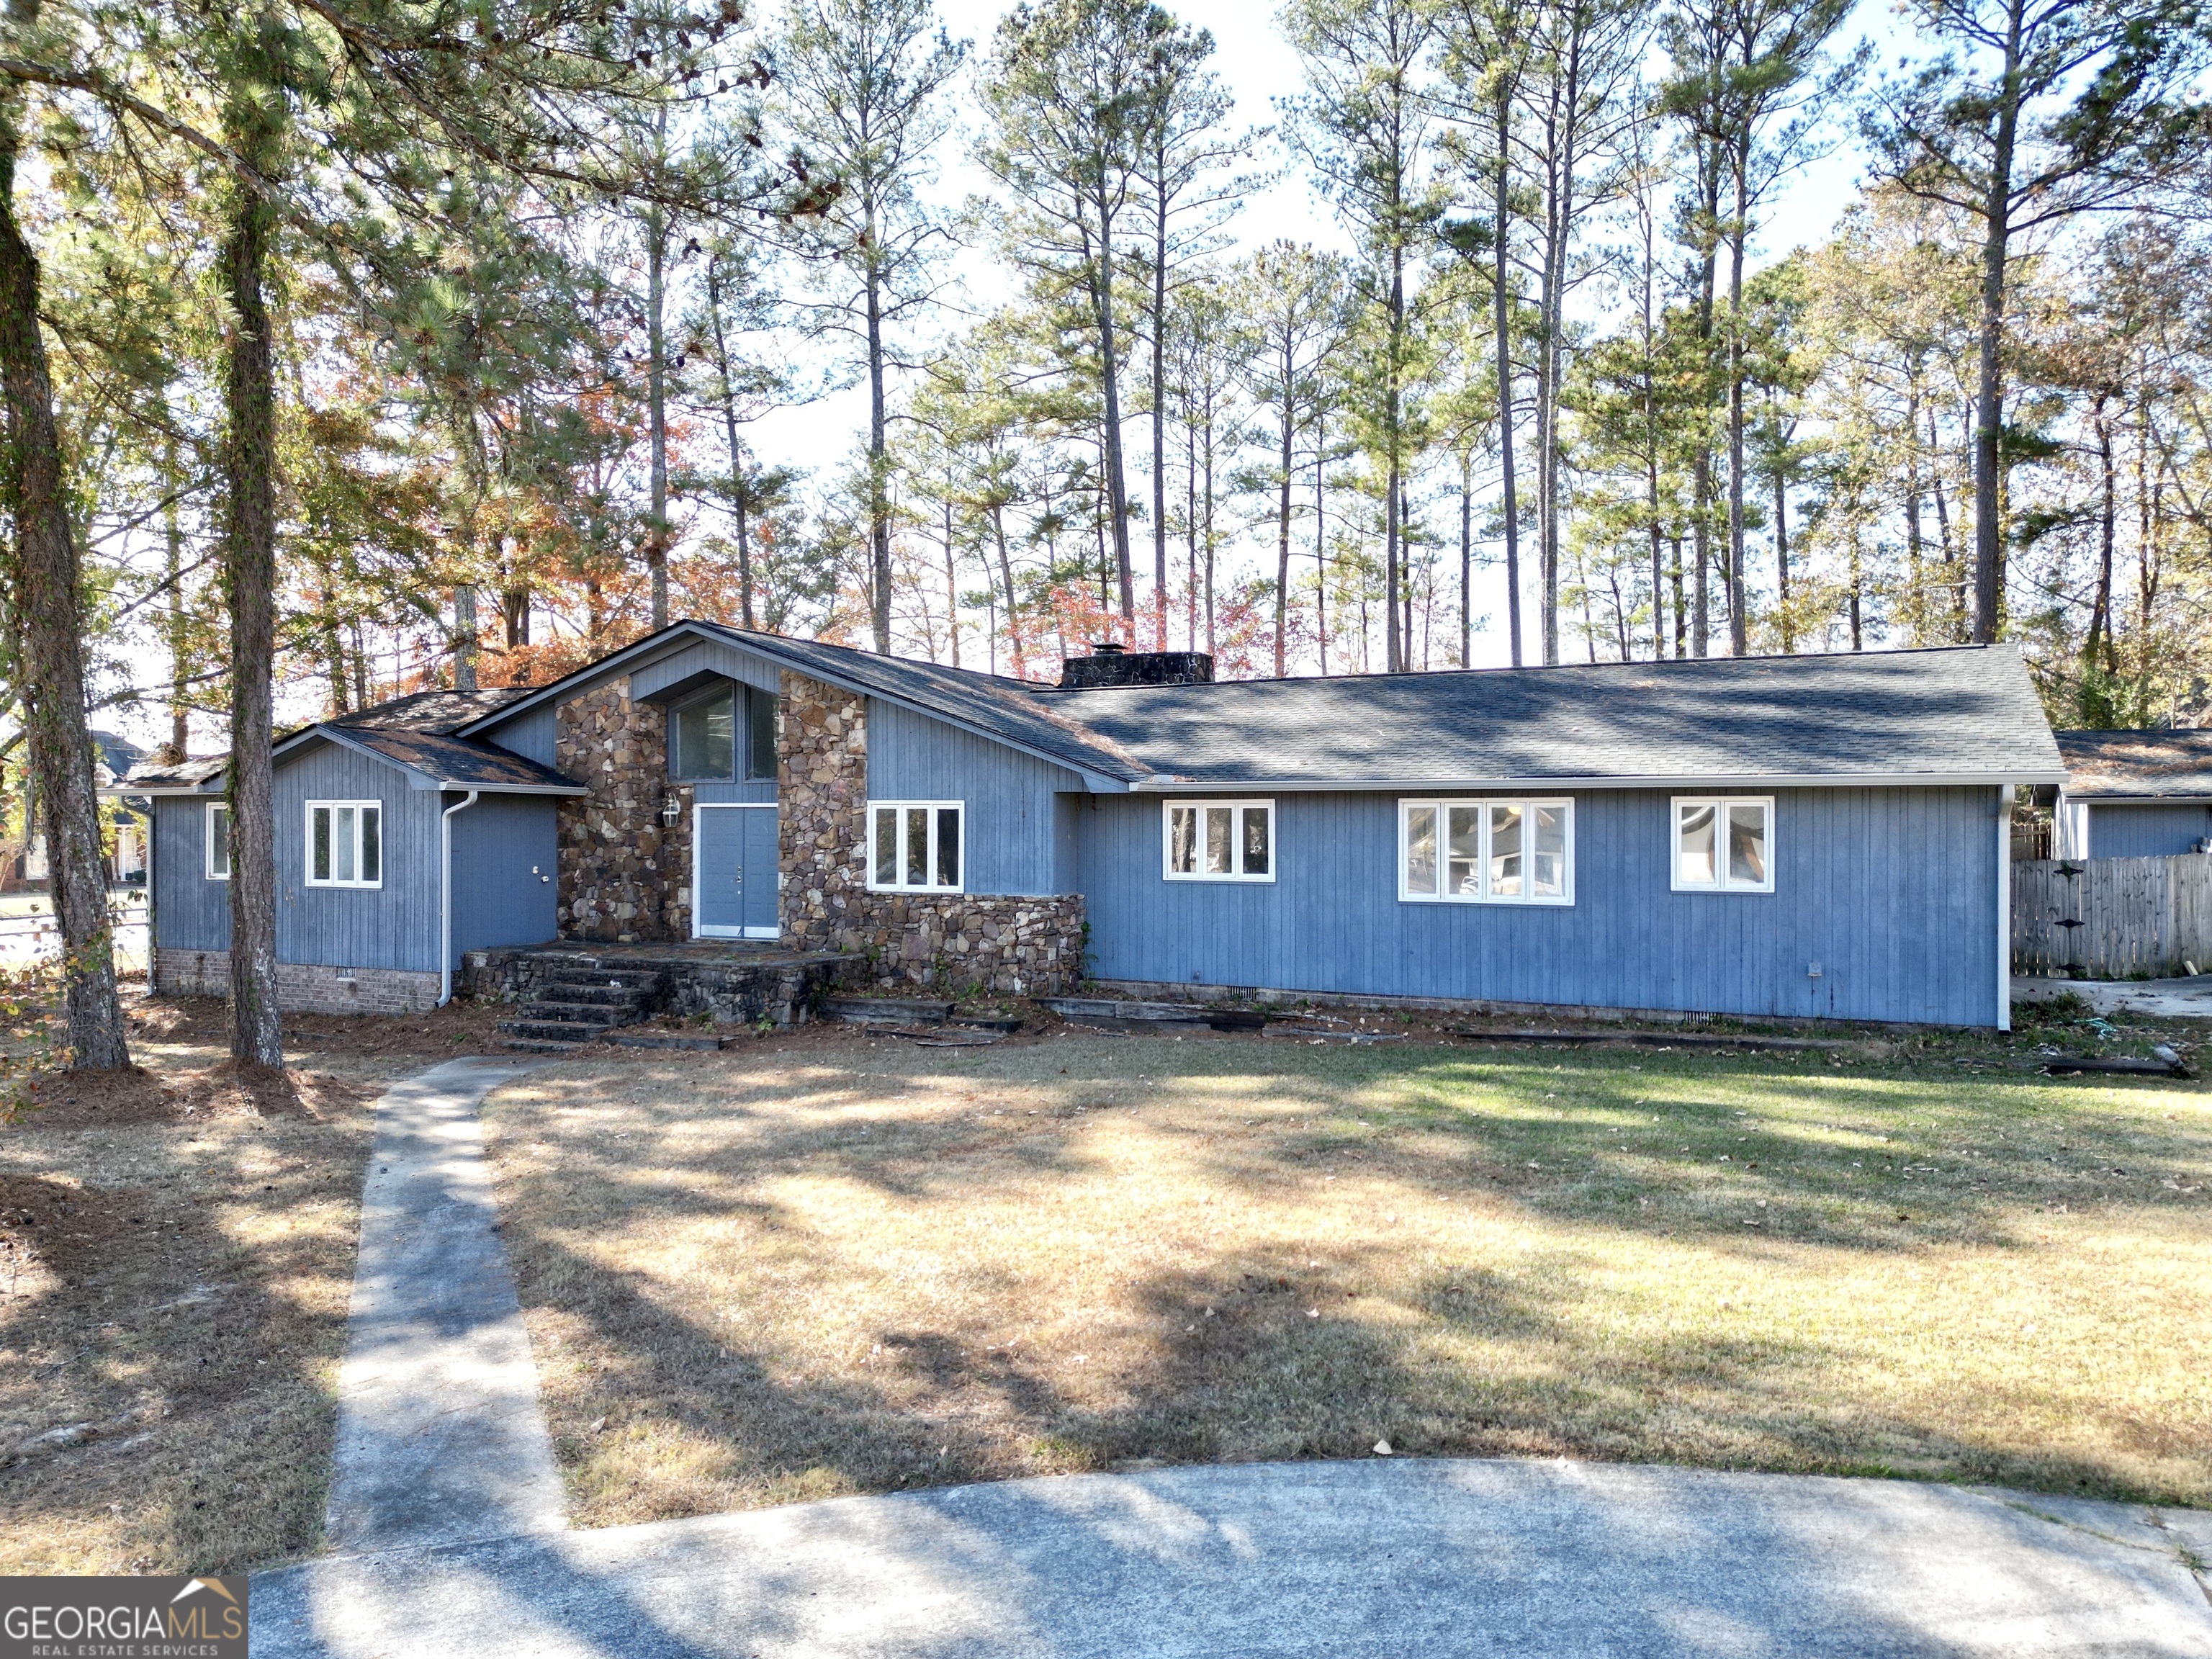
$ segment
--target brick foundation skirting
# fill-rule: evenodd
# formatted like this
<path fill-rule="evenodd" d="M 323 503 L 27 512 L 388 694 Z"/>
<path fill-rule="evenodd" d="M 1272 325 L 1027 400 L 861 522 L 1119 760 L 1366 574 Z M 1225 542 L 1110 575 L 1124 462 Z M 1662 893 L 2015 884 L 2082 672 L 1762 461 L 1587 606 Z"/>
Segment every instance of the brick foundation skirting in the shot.
<path fill-rule="evenodd" d="M 291 1012 L 398 1014 L 423 1012 L 436 1006 L 441 984 L 440 975 L 434 972 L 290 963 L 278 964 L 278 1008 Z M 164 947 L 155 952 L 153 989 L 157 995 L 229 997 L 230 965 L 228 951 L 204 951 Z"/>

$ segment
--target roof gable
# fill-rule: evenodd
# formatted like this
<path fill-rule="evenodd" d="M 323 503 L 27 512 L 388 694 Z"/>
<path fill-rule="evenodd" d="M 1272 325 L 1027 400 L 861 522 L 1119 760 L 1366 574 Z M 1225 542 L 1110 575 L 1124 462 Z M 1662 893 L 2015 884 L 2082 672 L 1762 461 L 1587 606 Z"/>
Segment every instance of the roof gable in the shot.
<path fill-rule="evenodd" d="M 759 633 L 685 618 L 461 728 L 464 737 L 489 736 L 506 722 L 547 702 L 560 701 L 603 679 L 643 666 L 698 638 L 751 652 L 769 661 L 844 690 L 897 702 L 1023 752 L 1079 773 L 1091 788 L 1126 788 L 1144 774 L 1144 765 L 1048 702 L 1037 687 L 1001 677 L 877 654 L 845 647 Z"/>

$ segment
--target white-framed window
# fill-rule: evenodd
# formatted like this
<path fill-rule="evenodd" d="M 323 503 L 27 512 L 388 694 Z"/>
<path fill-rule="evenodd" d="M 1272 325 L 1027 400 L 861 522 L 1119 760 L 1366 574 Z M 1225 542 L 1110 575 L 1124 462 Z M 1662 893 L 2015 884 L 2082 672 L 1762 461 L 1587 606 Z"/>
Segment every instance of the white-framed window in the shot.
<path fill-rule="evenodd" d="M 964 804 L 960 801 L 869 801 L 868 805 L 869 838 L 869 887 L 877 890 L 963 891 L 964 852 Z"/>
<path fill-rule="evenodd" d="M 227 881 L 230 877 L 229 809 L 225 802 L 211 801 L 206 806 L 205 876 L 209 880 Z"/>
<path fill-rule="evenodd" d="M 1671 874 L 1674 890 L 1773 893 L 1773 797 L 1674 797 L 1671 813 Z"/>
<path fill-rule="evenodd" d="M 381 803 L 374 801 L 310 801 L 306 804 L 307 835 L 305 884 L 309 886 L 380 888 L 382 871 Z"/>
<path fill-rule="evenodd" d="M 1271 799 L 1170 801 L 1164 804 L 1164 876 L 1168 880 L 1269 882 L 1274 881 L 1274 802 Z"/>
<path fill-rule="evenodd" d="M 1406 902 L 1562 905 L 1574 902 L 1574 817 L 1572 799 L 1402 799 L 1399 804 L 1400 898 Z"/>

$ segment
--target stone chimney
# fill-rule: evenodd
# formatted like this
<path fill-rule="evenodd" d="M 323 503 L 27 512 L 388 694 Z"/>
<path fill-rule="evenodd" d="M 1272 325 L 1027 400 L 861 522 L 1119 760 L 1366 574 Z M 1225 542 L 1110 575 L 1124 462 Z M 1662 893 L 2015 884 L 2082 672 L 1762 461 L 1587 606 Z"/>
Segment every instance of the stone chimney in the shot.
<path fill-rule="evenodd" d="M 1060 689 L 1079 690 L 1122 686 L 1205 684 L 1213 681 L 1213 659 L 1208 653 L 1188 652 L 1131 652 L 1117 641 L 1092 642 L 1090 655 L 1064 659 Z"/>

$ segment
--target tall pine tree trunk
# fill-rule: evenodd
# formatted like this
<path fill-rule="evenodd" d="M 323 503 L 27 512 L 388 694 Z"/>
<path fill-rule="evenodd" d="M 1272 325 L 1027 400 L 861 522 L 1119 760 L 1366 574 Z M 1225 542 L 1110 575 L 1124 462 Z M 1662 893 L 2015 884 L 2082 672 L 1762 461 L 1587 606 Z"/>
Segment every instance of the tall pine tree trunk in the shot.
<path fill-rule="evenodd" d="M 1722 170 L 1720 146 L 1716 140 L 1701 140 L 1701 219 L 1697 234 L 1701 246 L 1696 308 L 1698 366 L 1706 383 L 1701 390 L 1709 399 L 1711 389 L 1711 349 L 1717 270 L 1717 211 Z M 1705 658 L 1709 651 L 1711 555 L 1710 516 L 1713 498 L 1712 454 L 1708 428 L 1697 433 L 1697 452 L 1694 463 L 1692 532 L 1695 567 L 1691 601 L 1692 653 Z M 1701 398 L 1700 413 L 1710 405 Z"/>
<path fill-rule="evenodd" d="M 1153 270 L 1152 365 L 1152 468 L 1153 533 L 1155 558 L 1155 650 L 1167 650 L 1167 526 L 1165 513 L 1165 419 L 1164 353 L 1168 206 L 1169 199 L 1164 137 L 1157 142 L 1155 173 L 1157 181 L 1155 254 Z"/>
<path fill-rule="evenodd" d="M 1410 667 L 1410 641 L 1404 638 L 1401 611 L 1402 549 L 1402 526 L 1401 520 L 1401 441 L 1402 337 L 1405 314 L 1402 246 L 1393 242 L 1385 416 L 1387 444 L 1386 563 L 1385 599 L 1389 619 L 1386 638 L 1386 663 L 1389 672 L 1401 672 Z"/>
<path fill-rule="evenodd" d="M 1276 678 L 1286 674 L 1286 636 L 1289 616 L 1290 545 L 1294 428 L 1293 379 L 1294 362 L 1292 342 L 1286 325 L 1283 340 L 1280 368 L 1282 396 L 1279 415 L 1279 475 L 1278 496 L 1278 560 L 1275 599 L 1273 669 Z"/>
<path fill-rule="evenodd" d="M 78 555 L 66 501 L 49 371 L 39 317 L 40 269 L 15 216 L 13 194 L 19 149 L 20 102 L 0 100 L 0 393 L 4 393 L 11 466 L 4 483 L 15 532 L 14 580 L 22 640 L 26 734 L 48 849 L 50 891 L 65 952 L 64 1002 L 72 1066 L 113 1070 L 131 1063 L 118 998 L 100 842 L 100 811 L 84 692 Z M 8 20 L 18 30 L 36 24 L 36 0 L 14 0 Z"/>
<path fill-rule="evenodd" d="M 1100 180 L 1095 202 L 1099 241 L 1092 263 L 1091 283 L 1100 361 L 1103 406 L 1103 453 L 1107 515 L 1110 522 L 1114 569 L 1120 612 L 1127 626 L 1127 643 L 1133 644 L 1134 598 L 1118 374 L 1118 348 L 1113 295 L 1112 211 L 1104 182 Z"/>
<path fill-rule="evenodd" d="M 280 1068 L 283 1061 L 278 1006 L 272 742 L 273 659 L 276 615 L 275 396 L 266 277 L 277 218 L 252 175 L 230 180 L 220 266 L 231 315 L 226 349 L 224 577 L 231 626 L 231 764 L 227 785 L 233 842 L 229 889 L 232 922 L 233 1056 L 244 1064 Z M 246 21 L 226 109 L 226 136 L 231 152 L 263 179 L 271 174 L 281 139 L 280 38 L 277 21 L 263 14 Z"/>
<path fill-rule="evenodd" d="M 2017 82 L 2027 0 L 2008 0 L 2003 70 L 2004 94 L 2000 96 L 1988 190 L 1983 206 L 1985 227 L 1982 259 L 1974 459 L 1975 537 L 1972 576 L 1972 641 L 1989 644 L 1997 637 L 2002 599 L 2002 350 L 2008 250 L 2011 174 L 2020 116 Z"/>
<path fill-rule="evenodd" d="M 1493 251 L 1493 319 L 1498 386 L 1503 522 L 1510 665 L 1522 666 L 1520 567 L 1514 447 L 1513 376 L 1511 365 L 1509 264 L 1510 108 L 1508 94 L 1500 90 L 1496 112 L 1497 161 Z"/>
<path fill-rule="evenodd" d="M 649 517 L 646 550 L 649 576 L 652 625 L 655 631 L 668 626 L 670 619 L 667 558 L 671 538 L 668 515 L 665 314 L 667 222 L 665 210 L 656 202 L 647 213 L 647 392 L 649 433 Z"/>
<path fill-rule="evenodd" d="M 1745 560 L 1744 422 L 1744 368 L 1742 350 L 1742 283 L 1745 242 L 1747 235 L 1749 140 L 1747 133 L 1741 138 L 1735 159 L 1735 213 L 1731 223 L 1728 335 L 1727 345 L 1729 487 L 1727 584 L 1731 653 L 1740 658 L 1748 653 Z"/>
<path fill-rule="evenodd" d="M 747 490 L 722 311 L 718 264 L 710 259 L 707 274 L 709 318 L 714 335 L 731 480 L 731 496 L 738 552 L 741 619 L 744 629 L 755 629 L 754 581 L 750 555 Z"/>

